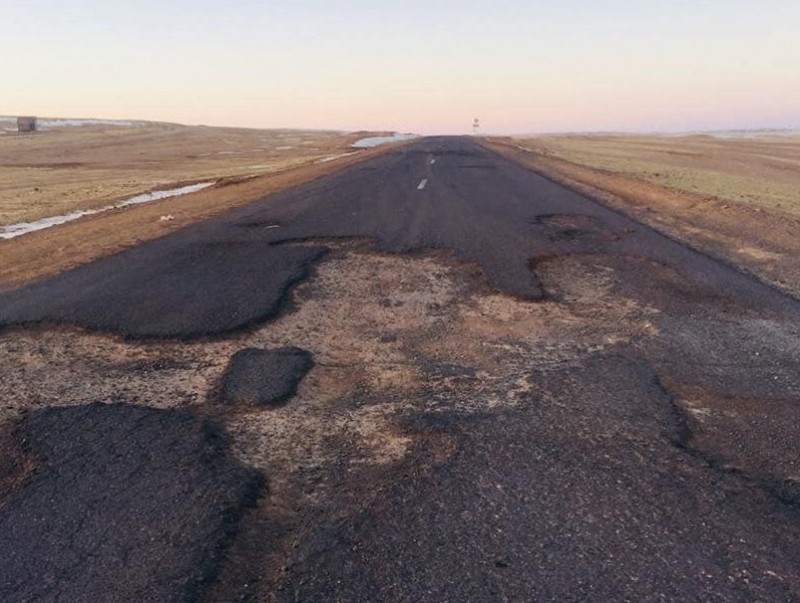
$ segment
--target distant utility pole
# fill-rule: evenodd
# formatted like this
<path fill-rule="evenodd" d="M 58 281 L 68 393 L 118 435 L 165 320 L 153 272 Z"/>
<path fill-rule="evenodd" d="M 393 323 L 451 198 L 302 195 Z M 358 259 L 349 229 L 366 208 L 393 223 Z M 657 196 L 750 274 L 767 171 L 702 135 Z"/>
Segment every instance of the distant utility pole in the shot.
<path fill-rule="evenodd" d="M 480 122 L 479 118 L 475 118 L 473 122 L 473 126 L 472 127 L 473 131 L 473 135 L 477 135 L 478 132 L 480 127 Z"/>

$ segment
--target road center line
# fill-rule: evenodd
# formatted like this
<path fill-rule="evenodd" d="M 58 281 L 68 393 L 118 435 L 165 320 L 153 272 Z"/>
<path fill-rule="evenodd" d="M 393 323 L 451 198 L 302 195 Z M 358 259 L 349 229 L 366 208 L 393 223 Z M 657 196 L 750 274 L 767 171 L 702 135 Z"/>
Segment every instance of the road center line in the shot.
<path fill-rule="evenodd" d="M 428 181 L 427 177 L 426 179 L 421 180 L 417 188 L 419 190 L 423 190 L 425 187 Z"/>

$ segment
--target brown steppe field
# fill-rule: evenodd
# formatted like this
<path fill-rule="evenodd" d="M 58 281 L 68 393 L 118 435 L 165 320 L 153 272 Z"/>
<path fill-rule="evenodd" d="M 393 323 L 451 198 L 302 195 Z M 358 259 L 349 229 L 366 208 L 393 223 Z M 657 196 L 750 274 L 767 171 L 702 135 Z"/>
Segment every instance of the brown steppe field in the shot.
<path fill-rule="evenodd" d="M 82 209 L 104 206 L 141 192 L 185 183 L 226 177 L 270 173 L 350 151 L 349 145 L 358 138 L 337 132 L 235 129 L 156 123 L 147 123 L 135 127 L 92 125 L 67 127 L 24 135 L 3 135 L 0 142 L 0 225 L 22 222 Z"/>
<path fill-rule="evenodd" d="M 800 295 L 800 192 L 800 133 L 755 132 L 726 135 L 615 135 L 605 134 L 530 136 L 488 139 L 487 145 L 523 163 L 547 177 L 577 189 L 627 213 L 669 235 L 734 264 L 767 282 L 796 295 Z"/>
<path fill-rule="evenodd" d="M 0 226 L 30 221 L 71 212 L 109 206 L 137 194 L 199 182 L 217 182 L 202 191 L 92 215 L 62 225 L 0 241 L 0 287 L 7 288 L 44 275 L 54 273 L 163 234 L 276 191 L 282 190 L 349 165 L 379 151 L 372 149 L 354 150 L 351 143 L 371 133 L 359 132 L 242 129 L 141 122 L 128 126 L 97 124 L 60 127 L 23 135 L 9 132 L 0 135 Z"/>

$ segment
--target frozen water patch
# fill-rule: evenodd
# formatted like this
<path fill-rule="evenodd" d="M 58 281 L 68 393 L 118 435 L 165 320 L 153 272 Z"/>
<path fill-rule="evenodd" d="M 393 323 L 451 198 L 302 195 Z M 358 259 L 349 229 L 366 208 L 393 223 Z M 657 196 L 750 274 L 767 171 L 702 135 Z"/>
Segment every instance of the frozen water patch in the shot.
<path fill-rule="evenodd" d="M 354 148 L 369 148 L 392 142 L 398 142 L 412 139 L 417 137 L 417 135 L 409 133 L 402 133 L 396 132 L 389 136 L 382 136 L 362 138 L 351 145 Z"/>
<path fill-rule="evenodd" d="M 89 125 L 100 125 L 122 127 L 132 127 L 144 125 L 148 123 L 144 121 L 130 120 L 96 119 L 94 118 L 37 118 L 37 129 L 52 129 L 66 127 L 77 127 Z M 17 130 L 17 116 L 0 116 L 0 128 L 7 129 Z"/>
<path fill-rule="evenodd" d="M 61 215 L 44 218 L 31 222 L 24 222 L 0 227 L 0 239 L 11 239 L 26 234 L 69 222 L 88 215 L 93 215 L 107 211 L 145 203 L 157 200 L 196 192 L 212 185 L 216 182 L 204 182 L 170 189 L 154 191 L 134 196 L 115 204 L 95 209 L 79 210 Z"/>
<path fill-rule="evenodd" d="M 38 127 L 45 129 L 65 127 L 77 127 L 91 125 L 100 125 L 120 127 L 131 127 L 143 125 L 147 122 L 142 121 L 124 120 L 96 119 L 71 119 L 49 118 L 42 118 L 37 119 Z"/>
<path fill-rule="evenodd" d="M 24 222 L 0 227 L 0 238 L 5 239 L 10 239 L 32 232 L 44 229 L 75 220 L 84 216 L 95 214 L 110 208 L 102 208 L 104 209 L 86 210 L 81 210 L 58 216 L 44 218 L 31 222 Z"/>
<path fill-rule="evenodd" d="M 125 207 L 133 205 L 145 203 L 165 198 L 183 195 L 195 192 L 211 186 L 215 184 L 215 180 L 211 182 L 205 182 L 188 185 L 172 189 L 154 191 L 138 195 L 118 203 L 104 209 L 112 209 Z"/>
<path fill-rule="evenodd" d="M 340 158 L 356 154 L 358 151 L 349 152 L 330 156 L 319 159 L 316 163 L 324 163 L 328 162 L 333 161 Z"/>
<path fill-rule="evenodd" d="M 736 130 L 714 131 L 706 133 L 714 138 L 727 139 L 734 139 L 738 138 L 745 139 L 755 139 L 765 137 L 772 137 L 795 136 L 798 134 L 798 130 L 786 129 L 762 129 L 758 130 Z"/>
<path fill-rule="evenodd" d="M 8 132 L 17 132 L 17 118 L 8 116 L 0 116 L 0 134 L 4 134 Z"/>
<path fill-rule="evenodd" d="M 706 136 L 719 139 L 756 139 L 766 137 L 794 137 L 800 134 L 800 129 L 786 128 L 774 129 L 740 129 L 718 130 L 699 130 L 676 132 L 660 133 L 656 132 L 655 135 L 662 136 L 668 138 L 681 138 L 689 136 Z"/>

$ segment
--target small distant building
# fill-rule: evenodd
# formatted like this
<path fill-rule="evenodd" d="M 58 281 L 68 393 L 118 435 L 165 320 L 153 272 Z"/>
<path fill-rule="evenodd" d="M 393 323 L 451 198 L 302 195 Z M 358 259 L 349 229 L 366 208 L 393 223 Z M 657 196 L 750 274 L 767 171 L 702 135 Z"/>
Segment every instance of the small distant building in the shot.
<path fill-rule="evenodd" d="M 18 132 L 22 133 L 29 132 L 33 132 L 37 130 L 37 118 L 32 116 L 21 116 L 17 118 Z"/>

